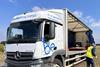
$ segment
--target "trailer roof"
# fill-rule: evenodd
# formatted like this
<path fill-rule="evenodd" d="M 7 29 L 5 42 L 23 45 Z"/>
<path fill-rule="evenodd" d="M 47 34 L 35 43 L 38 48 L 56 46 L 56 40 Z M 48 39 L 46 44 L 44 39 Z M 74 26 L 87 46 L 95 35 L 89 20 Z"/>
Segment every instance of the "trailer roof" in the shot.
<path fill-rule="evenodd" d="M 72 13 L 70 11 L 66 11 L 68 12 L 68 26 L 69 30 L 76 32 L 79 31 L 89 31 L 90 30 L 91 32 L 91 29 L 84 24 L 83 21 L 78 18 Z"/>

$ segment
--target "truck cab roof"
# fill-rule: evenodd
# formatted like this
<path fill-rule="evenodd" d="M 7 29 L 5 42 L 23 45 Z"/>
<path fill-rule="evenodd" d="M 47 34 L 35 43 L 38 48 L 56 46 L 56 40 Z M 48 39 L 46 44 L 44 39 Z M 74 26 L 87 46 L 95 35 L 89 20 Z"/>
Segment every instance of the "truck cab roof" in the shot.
<path fill-rule="evenodd" d="M 64 18 L 65 14 L 63 9 L 52 9 L 48 10 L 45 10 L 33 12 L 25 13 L 18 15 L 14 17 L 13 18 L 12 23 L 20 22 L 25 21 L 34 20 L 38 20 L 42 19 L 40 20 L 44 19 L 52 21 L 58 23 L 63 24 L 64 20 Z M 75 32 L 80 31 L 87 31 L 92 30 L 84 24 L 83 21 L 78 18 L 71 12 L 67 9 L 66 10 L 66 18 L 67 16 L 66 20 L 68 23 L 68 29 Z"/>

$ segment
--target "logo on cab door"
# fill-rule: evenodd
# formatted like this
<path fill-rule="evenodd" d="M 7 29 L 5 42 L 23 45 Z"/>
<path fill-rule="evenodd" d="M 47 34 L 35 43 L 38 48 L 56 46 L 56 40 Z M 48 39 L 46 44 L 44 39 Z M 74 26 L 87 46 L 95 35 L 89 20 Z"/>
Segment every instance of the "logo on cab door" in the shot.
<path fill-rule="evenodd" d="M 48 54 L 54 50 L 55 50 L 55 46 L 56 47 L 54 43 L 49 44 L 51 43 L 49 42 L 45 42 L 44 37 L 42 40 L 44 48 L 45 55 L 46 54 Z"/>

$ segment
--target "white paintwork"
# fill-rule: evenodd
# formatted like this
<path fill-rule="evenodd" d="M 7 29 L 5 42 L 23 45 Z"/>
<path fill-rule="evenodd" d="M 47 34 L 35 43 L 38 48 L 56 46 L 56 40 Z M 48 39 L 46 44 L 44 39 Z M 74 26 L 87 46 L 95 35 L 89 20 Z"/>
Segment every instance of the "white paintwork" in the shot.
<path fill-rule="evenodd" d="M 55 51 L 60 50 L 66 50 L 66 58 L 68 54 L 69 55 L 79 53 L 81 53 L 81 51 L 72 52 L 68 52 L 68 30 L 69 28 L 73 28 L 72 26 L 74 25 L 70 24 L 67 23 L 69 23 L 68 20 L 68 15 L 67 8 L 65 11 L 61 9 L 51 9 L 53 10 L 48 10 L 42 11 L 32 12 L 28 13 L 15 16 L 11 22 L 14 23 L 22 22 L 23 21 L 33 20 L 44 19 L 49 20 L 62 24 L 63 26 L 56 24 L 55 31 L 55 37 L 54 39 L 49 41 L 48 43 L 49 43 L 49 46 L 45 48 L 43 47 L 47 45 L 46 43 L 44 43 L 41 41 L 35 43 L 31 43 L 17 44 L 7 44 L 6 47 L 6 52 L 14 52 L 18 51 L 23 52 L 34 52 L 33 58 L 36 59 L 38 59 L 51 56 Z M 44 37 L 44 31 L 45 21 L 43 22 L 42 33 L 42 37 Z M 56 48 L 57 46 L 57 50 L 53 50 L 49 49 L 53 46 L 50 45 L 52 45 L 52 42 L 54 46 L 55 45 Z M 77 32 L 77 30 L 79 31 L 81 30 L 76 29 Z M 85 28 L 83 25 L 81 26 Z"/>
<path fill-rule="evenodd" d="M 59 9 L 51 9 L 53 10 L 48 10 L 42 11 L 32 12 L 24 14 L 18 15 L 13 18 L 12 23 L 17 22 L 26 21 L 31 20 L 44 18 L 47 19 L 57 22 L 62 23 L 63 19 L 62 17 L 63 15 L 63 10 Z"/>
<path fill-rule="evenodd" d="M 36 44 L 32 43 L 34 44 L 30 43 L 26 44 L 28 43 L 26 43 L 22 43 L 24 44 L 6 44 L 6 49 L 4 49 L 8 52 L 17 52 L 15 51 L 24 52 L 34 52 L 34 47 L 35 49 Z"/>
<path fill-rule="evenodd" d="M 61 26 L 57 24 L 56 23 L 55 33 L 56 31 L 55 35 L 55 39 L 49 41 L 49 48 L 48 46 L 45 50 L 44 47 L 43 42 L 41 42 L 41 41 L 36 43 L 36 46 L 34 54 L 34 58 L 41 58 L 51 56 L 55 51 L 60 50 L 64 50 L 63 36 L 63 26 Z M 57 50 L 50 50 L 50 49 L 52 42 L 55 46 L 56 48 L 57 46 Z M 47 55 L 45 52 L 45 51 L 48 53 Z M 45 45 L 47 45 L 46 42 Z"/>

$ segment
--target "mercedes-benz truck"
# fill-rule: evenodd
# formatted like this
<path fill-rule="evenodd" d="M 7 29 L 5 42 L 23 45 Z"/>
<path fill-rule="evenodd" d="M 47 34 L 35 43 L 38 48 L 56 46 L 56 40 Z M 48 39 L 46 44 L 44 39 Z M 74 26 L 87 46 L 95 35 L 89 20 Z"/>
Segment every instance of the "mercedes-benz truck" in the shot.
<path fill-rule="evenodd" d="M 13 18 L 7 30 L 7 41 L 5 47 L 5 51 L 6 57 L 5 62 L 6 62 L 8 67 L 28 67 L 26 66 L 31 67 L 67 67 L 67 66 L 70 67 L 84 60 L 85 60 L 85 51 L 86 53 L 85 47 L 87 43 L 88 39 L 87 35 L 85 33 L 89 31 L 91 31 L 92 30 L 83 23 L 83 22 L 67 9 L 51 9 L 49 10 L 45 10 L 30 12 L 21 14 L 14 17 Z"/>

